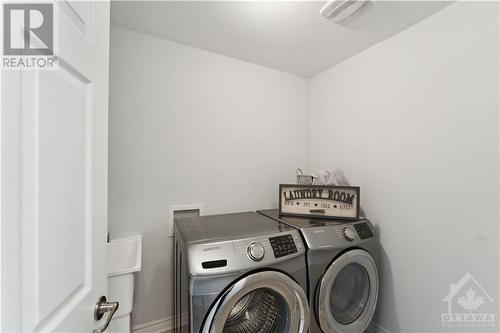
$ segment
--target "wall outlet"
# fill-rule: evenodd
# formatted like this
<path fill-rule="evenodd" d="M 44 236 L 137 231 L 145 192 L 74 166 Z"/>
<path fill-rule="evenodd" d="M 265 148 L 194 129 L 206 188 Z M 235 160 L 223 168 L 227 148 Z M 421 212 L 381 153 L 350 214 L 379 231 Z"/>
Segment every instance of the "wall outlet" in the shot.
<path fill-rule="evenodd" d="M 169 214 L 168 223 L 169 237 L 173 237 L 174 229 L 174 221 L 180 218 L 186 218 L 200 216 L 204 215 L 204 210 L 205 204 L 185 204 L 183 205 L 173 205 L 169 206 Z"/>

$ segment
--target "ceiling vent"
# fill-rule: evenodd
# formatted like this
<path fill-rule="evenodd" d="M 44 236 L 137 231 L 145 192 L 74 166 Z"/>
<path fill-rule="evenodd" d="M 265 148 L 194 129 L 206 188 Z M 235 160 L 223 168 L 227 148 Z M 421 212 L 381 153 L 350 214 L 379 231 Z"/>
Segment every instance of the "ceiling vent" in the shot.
<path fill-rule="evenodd" d="M 352 20 L 357 17 L 368 8 L 371 6 L 372 2 L 369 0 L 332 0 L 327 3 L 320 11 L 321 16 L 336 23 L 345 23 Z"/>

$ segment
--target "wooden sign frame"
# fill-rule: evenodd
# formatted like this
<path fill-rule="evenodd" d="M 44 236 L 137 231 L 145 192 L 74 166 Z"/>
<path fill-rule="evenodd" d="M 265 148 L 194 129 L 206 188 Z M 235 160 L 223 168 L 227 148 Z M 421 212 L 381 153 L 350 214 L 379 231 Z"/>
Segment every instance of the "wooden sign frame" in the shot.
<path fill-rule="evenodd" d="M 354 220 L 359 219 L 360 203 L 360 187 L 354 186 L 307 185 L 288 184 L 279 184 L 279 214 L 285 216 L 292 216 L 309 217 L 331 219 Z"/>

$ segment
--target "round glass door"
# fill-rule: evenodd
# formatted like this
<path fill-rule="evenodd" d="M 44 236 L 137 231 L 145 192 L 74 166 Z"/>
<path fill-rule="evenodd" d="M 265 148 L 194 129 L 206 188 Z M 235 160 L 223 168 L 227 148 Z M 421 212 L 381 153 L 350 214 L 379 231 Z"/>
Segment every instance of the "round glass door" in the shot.
<path fill-rule="evenodd" d="M 264 288 L 252 291 L 241 298 L 231 310 L 227 318 L 223 329 L 223 333 L 250 333 L 257 332 L 266 333 L 285 332 L 287 322 L 288 312 L 287 306 L 285 300 L 277 293 L 270 289 Z"/>
<path fill-rule="evenodd" d="M 375 262 L 371 255 L 367 252 L 362 250 L 352 250 L 342 255 L 332 263 L 325 273 L 319 285 L 317 303 L 317 310 L 321 328 L 325 333 L 348 332 L 362 332 L 367 328 L 374 314 L 378 293 L 378 281 L 377 270 Z"/>
<path fill-rule="evenodd" d="M 360 317 L 367 304 L 370 286 L 368 274 L 364 268 L 358 264 L 351 263 L 345 266 L 338 274 L 333 283 L 330 295 L 330 305 L 333 316 L 336 321 L 344 325 L 350 324 Z"/>
<path fill-rule="evenodd" d="M 274 271 L 263 271 L 244 277 L 234 284 L 218 298 L 207 316 L 201 333 L 307 333 L 309 328 L 309 307 L 307 297 L 304 290 L 290 277 L 282 273 Z"/>

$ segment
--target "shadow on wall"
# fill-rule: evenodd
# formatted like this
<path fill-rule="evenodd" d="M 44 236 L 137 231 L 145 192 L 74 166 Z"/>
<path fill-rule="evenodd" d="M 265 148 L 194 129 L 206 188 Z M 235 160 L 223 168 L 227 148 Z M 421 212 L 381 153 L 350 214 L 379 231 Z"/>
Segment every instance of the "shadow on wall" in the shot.
<path fill-rule="evenodd" d="M 400 330 L 396 309 L 394 289 L 395 291 L 392 268 L 388 256 L 382 244 L 380 244 L 379 259 L 379 296 L 376 313 L 375 314 L 375 323 L 390 332 L 399 332 Z M 381 231 L 379 225 L 374 226 L 376 232 L 380 240 Z"/>

